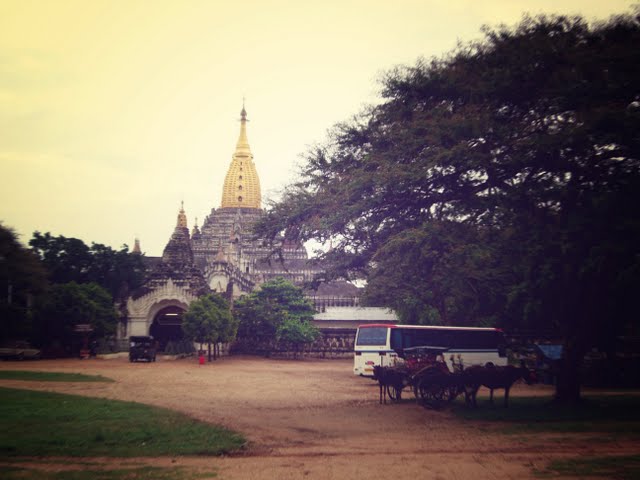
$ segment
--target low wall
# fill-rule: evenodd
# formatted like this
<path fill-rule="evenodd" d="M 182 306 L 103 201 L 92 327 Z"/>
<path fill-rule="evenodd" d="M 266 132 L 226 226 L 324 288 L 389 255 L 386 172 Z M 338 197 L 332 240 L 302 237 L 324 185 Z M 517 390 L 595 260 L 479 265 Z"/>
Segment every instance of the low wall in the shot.
<path fill-rule="evenodd" d="M 96 355 L 96 358 L 106 360 L 110 360 L 120 358 L 127 358 L 129 354 L 125 351 L 126 352 L 106 353 L 100 354 L 100 353 Z"/>
<path fill-rule="evenodd" d="M 356 331 L 351 329 L 330 329 L 321 331 L 321 336 L 311 344 L 305 344 L 297 346 L 292 344 L 273 340 L 267 341 L 257 338 L 238 338 L 231 347 L 231 354 L 248 354 L 279 358 L 324 358 L 331 359 L 352 358 Z"/>
<path fill-rule="evenodd" d="M 348 328 L 321 329 L 321 335 L 315 342 L 298 346 L 283 342 L 278 342 L 274 340 L 266 341 L 256 338 L 240 338 L 231 344 L 219 344 L 219 356 L 238 354 L 258 355 L 277 358 L 323 358 L 332 359 L 353 358 L 353 353 L 356 330 Z M 128 356 L 128 343 L 125 339 L 122 345 L 124 351 L 111 353 L 102 353 L 97 357 L 107 359 Z M 165 360 L 179 358 L 180 355 L 172 355 L 162 352 L 157 355 L 162 355 Z M 196 351 L 190 355 L 197 355 L 199 344 L 194 344 Z M 205 356 L 207 351 L 205 344 Z"/>

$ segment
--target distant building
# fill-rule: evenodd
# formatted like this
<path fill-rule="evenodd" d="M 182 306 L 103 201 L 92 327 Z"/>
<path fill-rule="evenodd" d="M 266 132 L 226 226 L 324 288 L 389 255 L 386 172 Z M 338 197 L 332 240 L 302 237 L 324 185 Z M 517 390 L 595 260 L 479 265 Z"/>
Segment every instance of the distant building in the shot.
<path fill-rule="evenodd" d="M 253 225 L 262 215 L 260 183 L 247 137 L 246 127 L 247 116 L 243 105 L 241 113 L 240 134 L 224 182 L 220 208 L 213 208 L 200 227 L 196 224 L 189 233 L 184 205 L 180 207 L 175 228 L 163 252 L 162 257 L 145 257 L 150 273 L 147 282 L 133 293 L 127 302 L 126 315 L 119 332 L 120 339 L 132 335 L 152 335 L 159 340 L 162 349 L 168 341 L 181 338 L 181 317 L 193 300 L 210 291 L 221 293 L 231 300 L 248 293 L 266 281 L 280 276 L 300 286 L 313 280 L 323 270 L 310 262 L 304 245 L 281 239 L 282 258 L 271 257 L 272 247 L 262 239 L 256 239 L 252 232 Z M 336 282 L 306 293 L 320 311 L 332 306 L 353 307 L 358 305 L 359 289 L 347 282 Z M 140 245 L 137 239 L 134 251 L 140 253 Z"/>
<path fill-rule="evenodd" d="M 396 313 L 384 307 L 358 307 L 354 308 L 346 307 L 327 307 L 325 310 L 314 315 L 313 324 L 317 327 L 324 331 L 335 330 L 355 331 L 359 325 L 370 324 L 385 324 L 390 325 L 400 323 Z"/>

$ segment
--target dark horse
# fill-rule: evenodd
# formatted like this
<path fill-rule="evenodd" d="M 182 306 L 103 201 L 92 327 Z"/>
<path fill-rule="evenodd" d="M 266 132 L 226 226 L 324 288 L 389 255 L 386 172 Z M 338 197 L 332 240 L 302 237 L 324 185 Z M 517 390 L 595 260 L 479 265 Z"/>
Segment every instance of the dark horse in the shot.
<path fill-rule="evenodd" d="M 404 387 L 405 375 L 399 370 L 387 367 L 378 366 L 374 366 L 374 380 L 377 380 L 379 384 L 379 403 L 386 403 L 387 393 L 391 400 L 398 401 L 401 399 L 401 392 Z"/>
<path fill-rule="evenodd" d="M 494 389 L 505 389 L 504 406 L 508 408 L 508 399 L 510 389 L 515 382 L 522 378 L 528 384 L 535 382 L 535 376 L 533 372 L 524 366 L 519 367 L 511 366 L 490 366 L 471 366 L 464 370 L 462 374 L 462 380 L 465 390 L 465 399 L 467 403 L 477 407 L 476 396 L 480 386 L 484 386 L 490 389 L 490 402 L 493 403 L 493 393 Z"/>

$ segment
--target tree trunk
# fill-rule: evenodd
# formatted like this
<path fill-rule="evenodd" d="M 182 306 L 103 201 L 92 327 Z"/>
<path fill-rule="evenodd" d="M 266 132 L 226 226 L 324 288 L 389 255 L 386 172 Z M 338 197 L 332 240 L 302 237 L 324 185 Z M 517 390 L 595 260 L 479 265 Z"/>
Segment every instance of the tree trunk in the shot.
<path fill-rule="evenodd" d="M 208 345 L 208 362 L 211 362 L 212 360 L 212 355 L 211 342 L 209 341 L 207 345 Z"/>
<path fill-rule="evenodd" d="M 578 348 L 572 340 L 566 340 L 563 346 L 563 356 L 560 363 L 560 370 L 558 373 L 555 398 L 557 402 L 568 404 L 577 404 L 580 400 L 580 388 L 581 384 L 580 373 L 580 367 L 582 363 L 583 355 L 582 349 Z"/>

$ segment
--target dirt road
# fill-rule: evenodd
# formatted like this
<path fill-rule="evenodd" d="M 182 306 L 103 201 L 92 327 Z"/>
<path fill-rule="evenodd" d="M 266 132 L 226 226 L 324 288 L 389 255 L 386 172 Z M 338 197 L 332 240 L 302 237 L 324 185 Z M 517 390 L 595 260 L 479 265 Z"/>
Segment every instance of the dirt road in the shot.
<path fill-rule="evenodd" d="M 588 455 L 636 453 L 639 446 L 617 442 L 602 443 L 584 435 L 564 435 L 556 438 L 546 435 L 504 436 L 487 425 L 467 424 L 448 413 L 425 410 L 411 402 L 392 405 L 378 405 L 378 388 L 373 382 L 352 376 L 352 361 L 291 361 L 246 357 L 231 357 L 201 366 L 193 359 L 130 364 L 126 359 L 104 360 L 66 360 L 0 363 L 0 370 L 23 369 L 99 374 L 115 379 L 115 383 L 72 383 L 0 381 L 0 385 L 134 401 L 171 408 L 205 421 L 220 424 L 244 434 L 250 441 L 245 455 L 222 458 L 196 458 L 152 459 L 149 463 L 216 467 L 222 480 L 383 478 L 460 479 L 519 479 L 534 478 L 533 468 L 543 468 L 550 459 Z M 551 395 L 551 390 L 545 387 L 514 386 L 512 395 L 525 394 Z"/>

